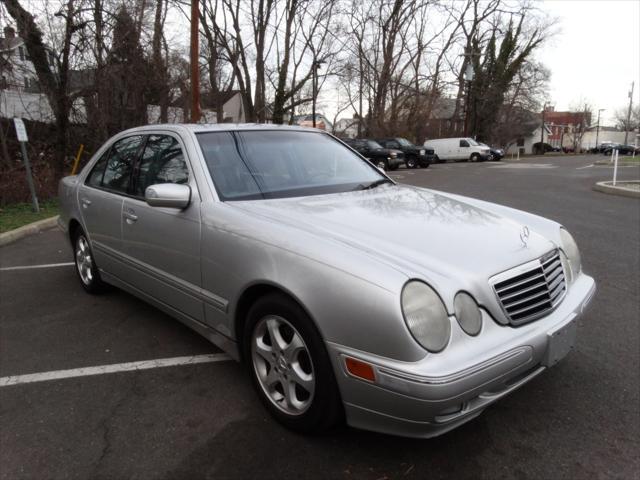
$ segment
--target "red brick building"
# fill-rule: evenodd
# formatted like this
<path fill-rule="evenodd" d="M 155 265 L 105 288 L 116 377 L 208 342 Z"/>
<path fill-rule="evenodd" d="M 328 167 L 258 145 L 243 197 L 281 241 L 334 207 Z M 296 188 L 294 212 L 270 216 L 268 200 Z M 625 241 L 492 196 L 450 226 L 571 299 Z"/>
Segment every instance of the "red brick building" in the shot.
<path fill-rule="evenodd" d="M 548 138 L 548 143 L 553 146 L 562 147 L 572 147 L 572 139 L 583 133 L 591 124 L 591 112 L 587 111 L 572 112 L 568 111 L 554 111 L 553 107 L 546 107 L 544 115 L 544 121 L 550 132 Z"/>

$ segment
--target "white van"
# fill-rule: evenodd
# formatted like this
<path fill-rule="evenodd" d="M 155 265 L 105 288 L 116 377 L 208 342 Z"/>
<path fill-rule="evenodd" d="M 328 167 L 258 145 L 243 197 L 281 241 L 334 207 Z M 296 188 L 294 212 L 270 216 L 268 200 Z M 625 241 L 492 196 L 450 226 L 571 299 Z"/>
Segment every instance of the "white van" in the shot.
<path fill-rule="evenodd" d="M 474 162 L 488 160 L 490 159 L 490 151 L 488 147 L 481 145 L 471 138 L 462 137 L 458 138 L 450 138 L 427 140 L 424 142 L 424 146 L 433 149 L 435 155 L 434 162 L 459 161 L 470 161 Z"/>

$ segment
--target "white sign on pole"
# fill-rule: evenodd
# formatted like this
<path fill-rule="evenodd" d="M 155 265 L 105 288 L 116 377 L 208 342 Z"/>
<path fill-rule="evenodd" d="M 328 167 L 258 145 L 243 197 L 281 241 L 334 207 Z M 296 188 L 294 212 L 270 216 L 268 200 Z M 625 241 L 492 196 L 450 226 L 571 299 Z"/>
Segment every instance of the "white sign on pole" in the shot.
<path fill-rule="evenodd" d="M 21 142 L 28 142 L 28 138 L 26 128 L 22 119 L 20 118 L 14 118 L 14 123 L 18 141 Z"/>

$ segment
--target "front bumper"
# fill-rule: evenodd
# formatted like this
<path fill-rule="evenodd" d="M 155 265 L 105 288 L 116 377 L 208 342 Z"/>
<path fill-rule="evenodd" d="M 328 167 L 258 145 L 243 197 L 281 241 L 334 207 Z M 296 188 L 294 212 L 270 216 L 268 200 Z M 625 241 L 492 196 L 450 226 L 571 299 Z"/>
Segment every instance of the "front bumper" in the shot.
<path fill-rule="evenodd" d="M 330 342 L 328 347 L 343 400 L 348 424 L 354 427 L 403 436 L 427 438 L 447 432 L 479 415 L 486 407 L 529 381 L 562 358 L 572 346 L 572 335 L 558 354 L 557 344 L 552 348 L 550 338 L 560 332 L 575 332 L 576 320 L 585 309 L 595 293 L 595 281 L 582 273 L 574 282 L 562 303 L 549 315 L 531 323 L 518 327 L 499 325 L 483 310 L 483 329 L 477 337 L 469 337 L 459 327 L 456 320 L 452 317 L 452 337 L 449 347 L 439 354 L 428 354 L 418 362 L 401 362 L 373 355 Z M 373 364 L 376 377 L 375 383 L 356 378 L 347 373 L 344 361 L 345 355 Z"/>
<path fill-rule="evenodd" d="M 428 166 L 434 163 L 435 156 L 434 154 L 426 154 L 426 153 L 423 155 L 419 155 L 418 157 L 418 161 L 420 166 Z"/>
<path fill-rule="evenodd" d="M 392 168 L 398 167 L 404 164 L 405 160 L 404 156 L 402 155 L 398 155 L 395 157 L 387 157 L 388 163 L 391 169 Z"/>

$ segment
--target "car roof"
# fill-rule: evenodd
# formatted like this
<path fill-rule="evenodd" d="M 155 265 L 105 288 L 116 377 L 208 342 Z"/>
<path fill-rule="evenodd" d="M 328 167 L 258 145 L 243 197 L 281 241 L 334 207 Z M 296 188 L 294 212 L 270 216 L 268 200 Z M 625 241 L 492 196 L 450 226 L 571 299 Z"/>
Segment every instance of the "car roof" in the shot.
<path fill-rule="evenodd" d="M 232 123 L 210 124 L 180 123 L 167 123 L 165 124 L 151 124 L 132 128 L 125 131 L 128 133 L 141 132 L 154 130 L 189 131 L 196 133 L 231 131 L 247 131 L 254 130 L 271 131 L 275 130 L 315 132 L 328 133 L 321 129 L 291 125 L 268 124 L 248 123 Z"/>

